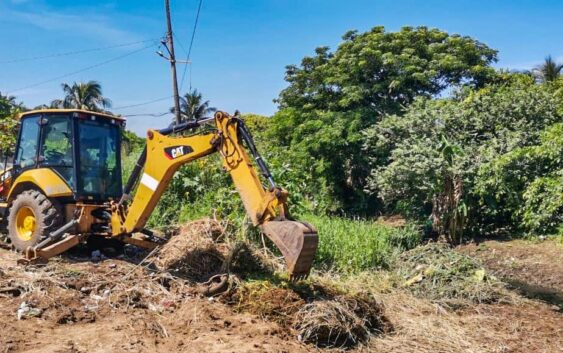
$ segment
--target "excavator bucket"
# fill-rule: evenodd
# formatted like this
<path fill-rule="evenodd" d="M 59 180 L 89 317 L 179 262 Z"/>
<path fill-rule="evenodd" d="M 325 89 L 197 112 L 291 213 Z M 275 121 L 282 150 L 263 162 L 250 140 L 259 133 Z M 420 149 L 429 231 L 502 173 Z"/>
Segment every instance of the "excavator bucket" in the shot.
<path fill-rule="evenodd" d="M 271 239 L 281 252 L 284 257 L 289 273 L 290 279 L 295 280 L 304 279 L 309 275 L 316 252 L 318 244 L 318 235 L 316 229 L 311 225 L 307 223 L 294 221 L 271 221 L 261 225 L 261 231 Z"/>

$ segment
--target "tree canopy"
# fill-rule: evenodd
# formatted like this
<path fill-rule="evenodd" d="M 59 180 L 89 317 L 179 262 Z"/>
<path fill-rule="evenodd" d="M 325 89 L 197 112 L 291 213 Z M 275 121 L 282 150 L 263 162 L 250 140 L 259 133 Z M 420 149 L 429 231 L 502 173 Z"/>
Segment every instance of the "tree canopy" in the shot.
<path fill-rule="evenodd" d="M 289 86 L 281 92 L 277 101 L 281 109 L 273 118 L 272 136 L 281 145 L 289 148 L 299 163 L 309 169 L 318 183 L 315 188 L 325 190 L 333 211 L 340 210 L 348 211 L 375 210 L 378 206 L 378 201 L 364 192 L 369 171 L 367 156 L 362 152 L 363 130 L 376 123 L 386 114 L 399 114 L 418 97 L 432 97 L 453 86 L 481 87 L 496 78 L 496 71 L 489 65 L 496 60 L 496 51 L 474 39 L 424 27 L 406 27 L 397 32 L 388 32 L 382 27 L 375 27 L 366 33 L 351 31 L 343 36 L 343 42 L 334 53 L 326 47 L 317 48 L 315 57 L 304 57 L 300 66 L 292 65 L 287 67 L 286 76 Z"/>
<path fill-rule="evenodd" d="M 60 108 L 69 108 L 82 109 L 94 111 L 103 111 L 106 109 L 111 107 L 111 100 L 103 96 L 101 84 L 96 81 L 89 81 L 87 82 L 74 82 L 72 86 L 66 83 L 62 83 L 62 88 L 65 94 L 64 98 L 52 101 L 51 107 Z"/>
<path fill-rule="evenodd" d="M 377 112 L 395 112 L 412 102 L 415 97 L 436 95 L 452 85 L 470 85 L 474 87 L 481 87 L 495 75 L 495 70 L 489 65 L 497 60 L 497 52 L 471 37 L 449 34 L 441 30 L 424 27 L 405 27 L 397 32 L 387 32 L 384 27 L 378 26 L 365 33 L 350 31 L 343 36 L 344 41 L 333 54 L 328 47 L 316 48 L 316 56 L 303 58 L 300 66 L 292 65 L 287 67 L 286 76 L 289 86 L 281 92 L 278 102 L 281 108 L 318 109 L 322 110 L 343 111 L 358 109 L 367 109 Z"/>

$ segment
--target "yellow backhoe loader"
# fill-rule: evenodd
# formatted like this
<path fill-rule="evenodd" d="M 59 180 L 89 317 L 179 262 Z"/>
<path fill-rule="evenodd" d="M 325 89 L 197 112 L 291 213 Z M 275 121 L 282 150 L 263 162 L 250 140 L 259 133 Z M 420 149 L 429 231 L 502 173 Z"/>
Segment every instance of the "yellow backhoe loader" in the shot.
<path fill-rule="evenodd" d="M 218 112 L 211 118 L 181 123 L 161 130 L 148 130 L 146 145 L 126 185 L 122 188 L 121 153 L 121 131 L 126 124 L 123 118 L 89 111 L 56 109 L 26 112 L 20 116 L 20 127 L 13 163 L 2 163 L 0 174 L 0 218 L 6 227 L 13 246 L 24 253 L 24 263 L 44 261 L 73 247 L 93 236 L 115 239 L 152 250 L 162 239 L 144 227 L 179 166 L 216 152 L 220 154 L 224 168 L 230 174 L 250 219 L 278 247 L 285 259 L 290 277 L 294 279 L 304 278 L 309 274 L 318 244 L 317 232 L 311 224 L 290 220 L 287 203 L 288 193 L 277 185 L 257 150 L 250 133 L 240 117 Z M 210 132 L 201 132 L 198 128 L 207 124 L 214 126 Z"/>

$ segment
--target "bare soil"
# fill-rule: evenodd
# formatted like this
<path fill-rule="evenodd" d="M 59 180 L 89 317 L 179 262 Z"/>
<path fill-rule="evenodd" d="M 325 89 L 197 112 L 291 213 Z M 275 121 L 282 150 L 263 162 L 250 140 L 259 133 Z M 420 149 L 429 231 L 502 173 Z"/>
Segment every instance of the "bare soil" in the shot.
<path fill-rule="evenodd" d="M 16 265 L 17 253 L 0 249 L 0 352 L 292 352 L 342 351 L 338 348 L 322 349 L 300 342 L 295 332 L 278 319 L 245 311 L 216 299 L 211 300 L 198 295 L 192 282 L 141 265 L 129 258 L 111 258 L 95 263 L 89 258 L 66 256 L 52 260 L 46 267 L 22 267 Z M 451 310 L 398 289 L 367 288 L 363 283 L 357 285 L 374 296 L 383 307 L 385 317 L 392 329 L 383 334 L 374 334 L 370 340 L 347 350 L 351 352 L 496 352 L 500 353 L 563 352 L 563 315 L 554 304 L 522 298 L 513 304 L 475 304 L 456 310 Z M 555 289 L 560 288 L 562 272 L 559 250 L 553 252 L 553 246 L 540 244 L 530 246 L 528 255 L 524 254 L 529 244 L 520 242 L 502 243 L 491 242 L 484 251 L 473 245 L 460 249 L 484 260 L 487 266 L 503 274 Z M 513 258 L 524 267 L 511 267 L 513 272 L 504 272 L 502 261 Z M 278 303 L 280 298 L 265 295 L 260 300 Z M 292 293 L 276 290 L 278 294 L 291 298 Z M 487 256 L 495 248 L 494 256 Z M 532 274 L 537 268 L 538 276 Z"/>
<path fill-rule="evenodd" d="M 472 244 L 461 247 L 460 251 L 478 259 L 491 271 L 523 295 L 532 298 L 539 299 L 545 302 L 559 307 L 563 312 L 563 245 L 553 240 L 537 241 L 516 240 L 510 241 L 494 241 L 490 240 L 476 244 Z"/>

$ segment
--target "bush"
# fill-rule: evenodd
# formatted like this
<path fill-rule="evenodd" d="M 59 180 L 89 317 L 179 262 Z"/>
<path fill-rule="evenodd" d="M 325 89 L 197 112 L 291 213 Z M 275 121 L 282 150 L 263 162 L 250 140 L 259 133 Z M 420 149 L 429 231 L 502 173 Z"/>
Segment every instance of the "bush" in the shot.
<path fill-rule="evenodd" d="M 527 232 L 552 232 L 563 222 L 563 148 L 563 123 L 559 123 L 547 128 L 541 135 L 541 143 L 535 145 L 515 149 L 482 166 L 480 170 L 476 185 L 477 193 L 492 206 L 497 214 L 508 215 L 523 230 Z"/>
<path fill-rule="evenodd" d="M 16 143 L 18 122 L 16 118 L 19 113 L 24 110 L 22 103 L 16 103 L 15 98 L 10 96 L 3 96 L 0 92 L 0 152 L 8 151 L 13 149 Z"/>
<path fill-rule="evenodd" d="M 429 216 L 434 198 L 441 193 L 444 180 L 452 175 L 460 178 L 464 189 L 463 201 L 469 208 L 469 225 L 474 234 L 489 229 L 513 225 L 511 215 L 516 211 L 507 198 L 496 198 L 493 191 L 483 191 L 481 184 L 493 183 L 498 184 L 492 174 L 482 170 L 509 152 L 537 144 L 542 130 L 551 124 L 561 121 L 562 117 L 558 112 L 558 101 L 551 90 L 541 85 L 536 85 L 530 77 L 521 75 L 509 75 L 506 82 L 489 86 L 478 91 L 463 91 L 455 98 L 434 100 L 420 99 L 409 108 L 404 116 L 389 116 L 380 123 L 366 130 L 364 149 L 371 158 L 372 170 L 368 183 L 369 191 L 378 195 L 390 207 L 411 215 L 425 218 Z M 455 155 L 449 162 L 441 152 L 445 140 L 453 146 L 461 146 L 462 152 Z M 519 167 L 512 170 L 518 174 Z"/>

